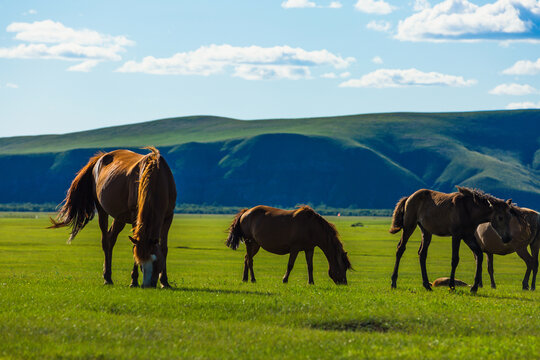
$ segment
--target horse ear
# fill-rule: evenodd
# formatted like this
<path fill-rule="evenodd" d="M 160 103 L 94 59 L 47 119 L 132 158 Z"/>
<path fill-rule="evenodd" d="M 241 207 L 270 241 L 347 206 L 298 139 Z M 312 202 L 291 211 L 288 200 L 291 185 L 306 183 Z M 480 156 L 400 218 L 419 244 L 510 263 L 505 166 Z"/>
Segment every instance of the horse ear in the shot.
<path fill-rule="evenodd" d="M 133 245 L 137 245 L 138 243 L 138 241 L 132 237 L 130 236 L 128 236 L 130 240 L 133 244 Z"/>
<path fill-rule="evenodd" d="M 508 199 L 507 201 L 506 199 L 506 203 L 509 205 L 512 205 L 512 199 Z"/>

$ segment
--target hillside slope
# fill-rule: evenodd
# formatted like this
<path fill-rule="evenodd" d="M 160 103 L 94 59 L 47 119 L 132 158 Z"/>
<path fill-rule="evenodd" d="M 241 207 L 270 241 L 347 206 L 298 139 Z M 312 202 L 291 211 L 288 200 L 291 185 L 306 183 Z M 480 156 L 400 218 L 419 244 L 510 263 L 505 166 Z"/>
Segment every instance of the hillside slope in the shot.
<path fill-rule="evenodd" d="M 70 134 L 7 138 L 0 138 L 0 166 L 10 169 L 14 175 L 0 178 L 0 186 L 11 191 L 0 192 L 0 202 L 59 202 L 76 171 L 85 164 L 89 156 L 98 150 L 121 147 L 137 148 L 146 145 L 158 146 L 173 168 L 179 194 L 179 203 L 200 203 L 227 205 L 251 205 L 262 203 L 285 206 L 308 202 L 342 207 L 391 208 L 398 198 L 422 187 L 451 191 L 457 184 L 481 188 L 500 197 L 512 197 L 521 205 L 540 208 L 540 110 L 422 114 L 421 113 L 375 114 L 325 118 L 263 120 L 247 121 L 205 116 L 168 119 Z"/>

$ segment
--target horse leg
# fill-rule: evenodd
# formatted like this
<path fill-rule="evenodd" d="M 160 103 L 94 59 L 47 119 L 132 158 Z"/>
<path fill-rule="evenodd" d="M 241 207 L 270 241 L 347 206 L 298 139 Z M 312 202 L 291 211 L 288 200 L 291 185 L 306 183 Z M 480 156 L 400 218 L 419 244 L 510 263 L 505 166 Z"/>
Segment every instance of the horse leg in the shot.
<path fill-rule="evenodd" d="M 299 251 L 295 250 L 291 250 L 290 255 L 288 262 L 287 269 L 282 281 L 287 284 L 290 273 L 292 270 L 297 256 Z"/>
<path fill-rule="evenodd" d="M 539 260 L 538 260 L 540 249 L 540 239 L 538 238 L 537 238 L 535 243 L 531 246 L 531 250 L 533 261 L 533 276 L 531 282 L 531 286 L 530 290 L 533 291 L 535 290 L 535 285 L 539 264 Z"/>
<path fill-rule="evenodd" d="M 421 268 L 423 283 L 423 285 L 428 291 L 432 291 L 431 285 L 428 278 L 426 264 L 427 255 L 429 246 L 432 238 L 432 234 L 426 230 L 420 225 L 419 225 L 422 232 L 422 241 L 418 252 Z"/>
<path fill-rule="evenodd" d="M 521 259 L 525 262 L 527 268 L 524 277 L 522 281 L 522 289 L 525 290 L 529 290 L 529 281 L 530 273 L 532 272 L 533 268 L 533 258 L 528 252 L 526 247 L 516 250 L 516 252 Z"/>
<path fill-rule="evenodd" d="M 391 279 L 392 280 L 391 287 L 396 289 L 397 284 L 398 272 L 400 260 L 406 248 L 407 242 L 414 231 L 416 225 L 412 226 L 404 226 L 402 231 L 402 236 L 399 243 L 397 247 L 395 265 L 393 273 Z"/>
<path fill-rule="evenodd" d="M 108 214 L 102 209 L 98 208 L 98 221 L 101 232 L 101 236 L 102 248 L 104 255 L 103 276 L 105 285 L 112 285 L 113 283 L 111 276 L 111 257 L 109 251 L 109 242 L 108 219 Z"/>
<path fill-rule="evenodd" d="M 130 287 L 139 287 L 138 280 L 139 274 L 138 267 L 137 263 L 134 263 L 133 269 L 131 273 L 131 277 L 132 281 L 131 282 Z"/>
<path fill-rule="evenodd" d="M 494 258 L 492 253 L 487 253 L 487 267 L 490 278 L 491 284 L 491 288 L 495 289 L 496 288 L 496 284 L 494 278 L 494 271 L 493 264 Z"/>
<path fill-rule="evenodd" d="M 470 235 L 472 236 L 467 236 L 463 239 L 468 246 L 473 252 L 475 256 L 476 260 L 476 268 L 475 281 L 470 291 L 473 293 L 477 292 L 479 285 L 482 281 L 482 273 L 483 253 L 480 247 L 477 243 L 474 235 Z"/>
<path fill-rule="evenodd" d="M 160 282 L 162 288 L 171 288 L 171 287 L 168 281 L 167 271 L 166 266 L 166 262 L 168 251 L 168 233 L 173 220 L 173 215 L 169 216 L 164 221 L 161 231 L 160 247 L 164 258 L 164 262 L 163 269 L 160 275 Z"/>
<path fill-rule="evenodd" d="M 313 259 L 314 249 L 312 248 L 313 249 L 305 250 L 305 254 L 308 272 L 308 283 L 310 284 L 314 284 L 313 273 Z"/>
<path fill-rule="evenodd" d="M 251 278 L 252 283 L 257 282 L 254 275 L 253 264 L 253 258 L 260 249 L 260 245 L 252 240 L 245 240 L 246 248 L 246 253 L 244 263 L 244 272 L 243 281 L 246 282 L 248 281 L 248 271 L 250 272 Z"/>
<path fill-rule="evenodd" d="M 452 265 L 449 283 L 449 288 L 453 290 L 455 289 L 455 272 L 457 267 L 459 263 L 459 251 L 461 240 L 461 238 L 457 236 L 452 236 L 452 256 L 451 267 Z"/>

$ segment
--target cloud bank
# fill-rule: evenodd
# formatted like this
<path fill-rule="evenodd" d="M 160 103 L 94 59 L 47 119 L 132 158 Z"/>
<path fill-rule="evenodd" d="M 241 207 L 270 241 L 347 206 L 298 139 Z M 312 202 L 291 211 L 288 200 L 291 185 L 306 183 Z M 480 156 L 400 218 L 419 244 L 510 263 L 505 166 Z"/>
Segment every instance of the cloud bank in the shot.
<path fill-rule="evenodd" d="M 351 57 L 344 58 L 325 50 L 307 51 L 303 49 L 286 46 L 264 47 L 255 46 L 239 47 L 225 44 L 217 45 L 203 46 L 193 51 L 177 53 L 167 58 L 156 58 L 152 56 L 148 56 L 139 61 L 129 61 L 122 65 L 117 71 L 127 73 L 142 73 L 162 75 L 198 75 L 207 76 L 220 73 L 224 73 L 232 69 L 232 76 L 238 77 L 249 80 L 278 79 L 294 79 L 311 78 L 311 68 L 329 66 L 338 69 L 344 69 L 356 60 Z"/>
<path fill-rule="evenodd" d="M 92 67 L 103 61 L 121 61 L 121 53 L 125 51 L 125 47 L 135 44 L 124 36 L 115 36 L 104 34 L 88 29 L 76 30 L 65 26 L 61 23 L 50 20 L 44 20 L 31 23 L 11 23 L 5 31 L 15 33 L 15 39 L 25 43 L 13 47 L 5 48 L 0 48 L 0 58 L 17 59 L 51 59 L 69 61 L 82 61 L 79 65 L 69 67 L 73 71 L 87 71 Z"/>
<path fill-rule="evenodd" d="M 459 87 L 470 86 L 476 84 L 476 79 L 466 80 L 463 77 L 444 74 L 436 72 L 424 72 L 413 68 L 411 69 L 380 69 L 367 74 L 358 79 L 351 79 L 340 84 L 339 87 L 388 88 L 394 88 L 412 86 L 444 86 Z"/>
<path fill-rule="evenodd" d="M 491 94 L 496 95 L 506 95 L 521 96 L 536 93 L 537 91 L 535 88 L 527 84 L 519 84 L 513 83 L 511 84 L 502 84 L 497 86 L 488 92 Z"/>
<path fill-rule="evenodd" d="M 427 3 L 417 1 L 417 8 L 422 10 L 399 22 L 395 38 L 404 41 L 462 41 L 485 40 L 516 41 L 524 41 L 539 42 L 540 30 L 540 2 L 536 0 L 498 0 L 494 2 L 479 6 L 467 0 L 446 0 L 432 7 Z"/>

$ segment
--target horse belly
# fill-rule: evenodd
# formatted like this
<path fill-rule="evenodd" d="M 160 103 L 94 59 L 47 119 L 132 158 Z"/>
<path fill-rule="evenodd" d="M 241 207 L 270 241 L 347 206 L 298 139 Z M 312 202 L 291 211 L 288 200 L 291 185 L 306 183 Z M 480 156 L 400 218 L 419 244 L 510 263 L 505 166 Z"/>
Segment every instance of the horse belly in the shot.
<path fill-rule="evenodd" d="M 96 196 L 100 205 L 107 214 L 118 220 L 128 223 L 133 223 L 135 219 L 133 219 L 136 208 L 136 195 L 130 196 L 129 186 L 126 180 L 128 178 L 115 177 L 104 181 L 98 182 L 96 186 Z M 134 197 L 134 200 L 129 199 Z"/>
<path fill-rule="evenodd" d="M 478 226 L 475 233 L 476 240 L 481 247 L 484 252 L 500 255 L 505 255 L 511 253 L 515 251 L 511 246 L 504 244 L 501 238 L 492 226 L 488 223 L 483 223 Z"/>

